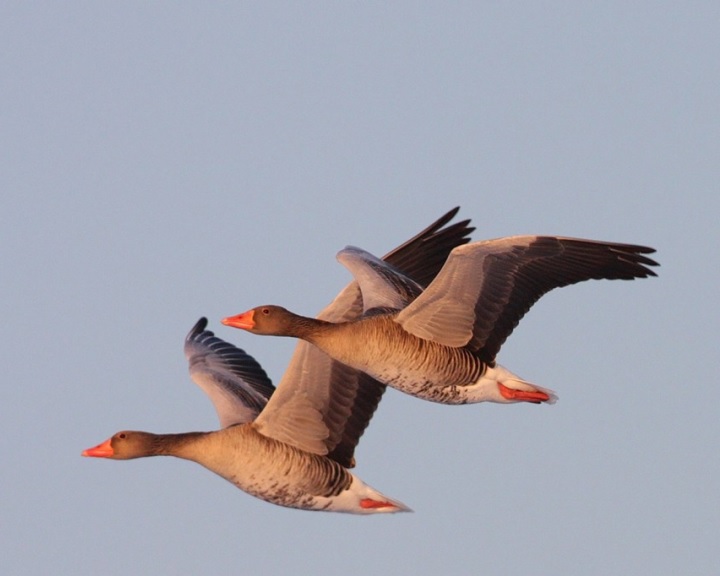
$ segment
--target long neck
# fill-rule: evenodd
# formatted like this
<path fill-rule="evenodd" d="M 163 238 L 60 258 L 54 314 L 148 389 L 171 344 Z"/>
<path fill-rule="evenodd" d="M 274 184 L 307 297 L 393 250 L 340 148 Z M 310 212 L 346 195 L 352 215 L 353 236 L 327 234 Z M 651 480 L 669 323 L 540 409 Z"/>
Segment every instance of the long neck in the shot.
<path fill-rule="evenodd" d="M 186 432 L 188 433 L 164 434 L 157 434 L 147 433 L 147 439 L 146 443 L 147 453 L 142 456 L 152 456 L 167 455 L 196 461 L 198 452 L 202 449 L 203 440 L 208 436 L 209 432 Z"/>
<path fill-rule="evenodd" d="M 366 362 L 371 362 L 384 354 L 385 350 L 376 348 L 382 345 L 386 336 L 382 331 L 403 331 L 398 325 L 394 323 L 391 315 L 379 315 L 352 322 L 343 322 L 333 323 L 312 319 L 307 328 L 302 328 L 297 336 L 315 345 L 336 360 L 343 362 L 355 368 L 364 370 Z"/>
<path fill-rule="evenodd" d="M 283 327 L 283 335 L 303 339 L 311 342 L 326 333 L 331 332 L 343 324 L 341 323 L 337 324 L 314 318 L 307 317 L 299 315 L 293 313 L 289 313 L 292 321 L 285 323 Z"/>

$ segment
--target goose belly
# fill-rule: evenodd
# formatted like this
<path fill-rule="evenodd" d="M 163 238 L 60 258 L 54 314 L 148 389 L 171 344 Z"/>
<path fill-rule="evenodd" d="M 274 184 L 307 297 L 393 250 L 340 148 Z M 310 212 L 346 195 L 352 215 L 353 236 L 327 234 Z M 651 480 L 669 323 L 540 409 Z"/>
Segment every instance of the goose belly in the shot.
<path fill-rule="evenodd" d="M 241 438 L 229 439 L 231 446 L 230 450 L 224 452 L 222 458 L 215 459 L 209 458 L 198 462 L 252 496 L 281 506 L 313 510 L 324 510 L 330 506 L 334 498 L 352 483 L 352 474 L 335 462 L 323 457 L 305 452 L 263 436 L 258 433 Z M 235 455 L 228 458 L 228 453 Z"/>
<path fill-rule="evenodd" d="M 464 404 L 469 401 L 467 384 L 446 384 L 443 378 L 433 378 L 433 375 L 425 374 L 410 374 L 406 371 L 387 371 L 375 377 L 390 386 L 403 392 L 422 399 L 443 404 Z"/>
<path fill-rule="evenodd" d="M 400 326 L 388 319 L 377 323 L 371 319 L 341 328 L 336 338 L 316 338 L 312 342 L 334 359 L 368 374 L 381 382 L 408 394 L 430 401 L 452 404 L 462 404 L 471 401 L 466 388 L 479 380 L 487 368 L 480 359 L 464 348 L 454 348 L 419 338 L 404 331 Z M 353 333 L 346 340 L 342 331 L 353 329 Z"/>
<path fill-rule="evenodd" d="M 362 369 L 378 380 L 401 391 L 425 400 L 447 404 L 462 404 L 472 401 L 469 389 L 477 381 L 482 378 L 485 368 L 483 363 L 465 350 L 438 346 L 430 346 L 426 343 L 417 349 L 403 355 L 386 355 L 383 361 L 365 365 Z"/>

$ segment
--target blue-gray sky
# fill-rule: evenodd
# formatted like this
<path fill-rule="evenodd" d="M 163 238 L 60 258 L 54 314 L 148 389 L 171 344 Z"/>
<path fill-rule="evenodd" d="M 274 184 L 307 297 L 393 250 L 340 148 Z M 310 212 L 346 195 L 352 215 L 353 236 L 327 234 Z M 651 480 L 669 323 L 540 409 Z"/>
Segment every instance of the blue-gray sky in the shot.
<path fill-rule="evenodd" d="M 0 496 L 0 549 L 4 574 L 418 574 L 707 574 L 717 572 L 718 492 L 718 224 L 720 165 L 720 8 L 714 3 L 474 3 L 187 3 L 12 3 L 0 6 L 0 283 L 5 367 L 0 416 L 3 469 Z M 277 382 L 285 368 L 294 342 L 254 336 L 218 325 L 221 317 L 264 303 L 278 303 L 310 315 L 321 309 L 350 278 L 333 256 L 348 243 L 382 254 L 455 205 L 477 225 L 476 239 L 523 233 L 559 234 L 650 245 L 658 248 L 659 278 L 632 282 L 594 282 L 552 292 L 533 308 L 499 354 L 503 365 L 560 395 L 555 406 L 437 406 L 389 390 L 357 451 L 357 475 L 414 508 L 415 514 L 363 517 L 290 511 L 253 499 L 195 464 L 167 458 L 114 462 L 80 458 L 80 451 L 124 428 L 166 432 L 217 428 L 213 406 L 188 379 L 182 338 L 200 315 L 208 315 L 217 334 L 253 353 Z"/>

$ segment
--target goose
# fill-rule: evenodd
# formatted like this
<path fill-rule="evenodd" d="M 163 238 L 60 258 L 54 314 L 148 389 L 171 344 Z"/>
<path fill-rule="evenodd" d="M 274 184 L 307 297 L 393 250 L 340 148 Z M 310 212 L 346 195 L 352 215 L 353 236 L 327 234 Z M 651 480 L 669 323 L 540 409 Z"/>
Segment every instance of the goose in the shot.
<path fill-rule="evenodd" d="M 631 279 L 657 276 L 649 267 L 658 263 L 646 256 L 655 249 L 643 246 L 555 236 L 522 235 L 469 243 L 455 247 L 435 279 L 424 289 L 391 265 L 358 248 L 348 247 L 338 253 L 338 260 L 352 272 L 361 289 L 364 307 L 363 315 L 357 320 L 334 323 L 297 315 L 280 306 L 264 305 L 222 320 L 223 324 L 258 334 L 296 337 L 312 343 L 331 357 L 401 391 L 426 400 L 447 404 L 462 404 L 488 401 L 500 403 L 554 403 L 558 397 L 554 392 L 523 379 L 495 361 L 502 345 L 531 306 L 543 295 L 553 289 L 592 279 Z"/>
<path fill-rule="evenodd" d="M 184 348 L 192 380 L 206 392 L 214 406 L 222 428 L 216 431 L 175 434 L 154 434 L 138 431 L 120 431 L 104 442 L 82 452 L 83 456 L 123 460 L 148 456 L 169 455 L 197 462 L 253 496 L 278 505 L 300 509 L 365 514 L 412 511 L 406 505 L 377 491 L 350 471 L 355 466 L 354 451 L 384 392 L 385 385 L 358 371 L 336 362 L 310 344 L 299 342 L 288 367 L 276 390 L 259 364 L 242 350 L 220 339 L 207 329 L 207 318 L 201 318 L 187 335 Z M 466 220 L 444 227 L 458 213 L 456 207 L 414 237 L 385 256 L 388 262 L 402 270 L 419 285 L 427 285 L 439 270 L 453 247 L 467 243 L 472 229 Z M 319 316 L 337 321 L 357 319 L 363 313 L 362 295 L 356 282 L 351 282 Z"/>

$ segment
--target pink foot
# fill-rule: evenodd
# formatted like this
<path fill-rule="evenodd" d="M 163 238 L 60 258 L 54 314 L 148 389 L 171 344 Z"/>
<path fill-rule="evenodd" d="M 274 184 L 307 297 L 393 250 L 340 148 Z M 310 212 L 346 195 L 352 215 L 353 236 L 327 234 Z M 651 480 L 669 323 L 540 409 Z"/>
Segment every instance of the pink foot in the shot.
<path fill-rule="evenodd" d="M 531 402 L 537 404 L 548 401 L 551 397 L 547 394 L 539 391 L 526 391 L 509 388 L 498 382 L 498 388 L 501 395 L 506 399 L 510 400 Z"/>
<path fill-rule="evenodd" d="M 389 502 L 383 501 L 374 500 L 369 498 L 365 498 L 360 501 L 361 508 L 369 509 L 376 508 L 387 508 L 385 507 L 398 508 L 395 504 Z"/>

